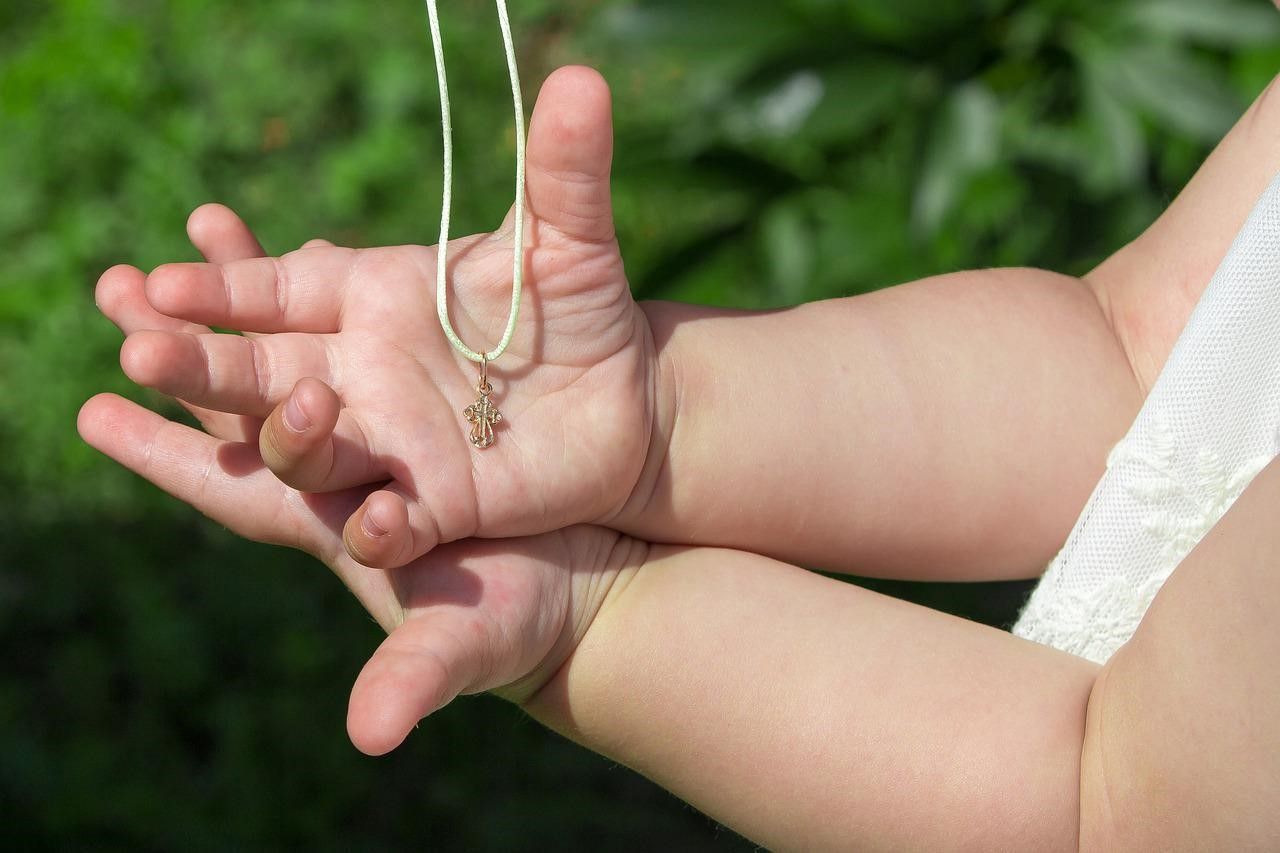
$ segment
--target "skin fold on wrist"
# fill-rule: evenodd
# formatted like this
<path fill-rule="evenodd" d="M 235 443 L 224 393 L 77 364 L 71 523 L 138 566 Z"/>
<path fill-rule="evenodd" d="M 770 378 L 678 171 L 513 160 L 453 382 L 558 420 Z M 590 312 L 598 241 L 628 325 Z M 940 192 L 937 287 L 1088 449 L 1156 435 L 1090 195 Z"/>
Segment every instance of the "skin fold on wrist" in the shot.
<path fill-rule="evenodd" d="M 649 438 L 645 459 L 635 483 L 619 508 L 597 522 L 604 526 L 628 533 L 642 536 L 652 528 L 645 520 L 657 497 L 664 472 L 669 468 L 672 439 L 677 421 L 680 398 L 680 359 L 671 334 L 672 321 L 669 316 L 683 306 L 670 302 L 647 301 L 638 304 L 652 340 L 651 403 Z"/>
<path fill-rule="evenodd" d="M 635 575 L 649 560 L 652 546 L 648 543 L 622 534 L 613 534 L 612 541 L 595 556 L 600 567 L 564 567 L 569 571 L 576 571 L 578 575 L 571 587 L 571 599 L 558 639 L 541 663 L 530 673 L 514 682 L 492 691 L 495 695 L 529 710 L 545 686 L 554 681 L 595 622 L 596 618 L 614 602 Z"/>

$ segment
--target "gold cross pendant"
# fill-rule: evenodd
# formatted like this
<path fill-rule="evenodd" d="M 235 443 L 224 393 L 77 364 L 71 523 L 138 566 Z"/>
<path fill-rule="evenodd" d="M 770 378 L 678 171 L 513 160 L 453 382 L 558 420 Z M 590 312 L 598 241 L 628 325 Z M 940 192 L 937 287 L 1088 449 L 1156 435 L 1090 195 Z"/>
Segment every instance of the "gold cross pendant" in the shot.
<path fill-rule="evenodd" d="M 493 389 L 487 378 L 487 359 L 482 356 L 480 378 L 476 388 L 479 396 L 477 400 L 466 408 L 463 413 L 467 421 L 472 425 L 469 438 L 471 444 L 478 449 L 489 448 L 494 442 L 494 426 L 502 420 L 502 415 L 489 399 Z"/>

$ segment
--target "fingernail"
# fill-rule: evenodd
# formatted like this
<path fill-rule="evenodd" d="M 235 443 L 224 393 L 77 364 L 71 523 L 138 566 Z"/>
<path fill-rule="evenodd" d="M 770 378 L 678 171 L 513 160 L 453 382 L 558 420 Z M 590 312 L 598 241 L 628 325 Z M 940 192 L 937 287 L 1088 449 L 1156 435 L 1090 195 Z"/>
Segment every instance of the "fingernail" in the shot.
<path fill-rule="evenodd" d="M 362 531 L 371 538 L 377 539 L 388 534 L 388 530 L 377 522 L 373 517 L 372 508 L 366 510 L 362 519 L 361 524 Z"/>
<path fill-rule="evenodd" d="M 283 421 L 290 430 L 300 433 L 311 427 L 311 421 L 300 407 L 295 395 L 291 394 L 284 407 L 282 414 Z"/>

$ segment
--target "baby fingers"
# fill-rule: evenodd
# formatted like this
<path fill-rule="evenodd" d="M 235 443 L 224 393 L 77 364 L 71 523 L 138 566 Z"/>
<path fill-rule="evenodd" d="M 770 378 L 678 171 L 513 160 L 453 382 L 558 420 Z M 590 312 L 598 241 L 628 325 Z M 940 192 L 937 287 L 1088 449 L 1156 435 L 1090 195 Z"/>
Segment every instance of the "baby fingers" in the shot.
<path fill-rule="evenodd" d="M 192 334 L 209 333 L 209 328 L 158 313 L 147 301 L 144 289 L 146 275 L 134 267 L 121 264 L 112 267 L 101 275 L 95 289 L 95 302 L 102 313 L 127 335 L 140 330 L 151 329 Z"/>
<path fill-rule="evenodd" d="M 315 492 L 335 491 L 387 479 L 387 473 L 370 449 L 360 426 L 349 414 L 343 411 L 337 394 L 322 381 L 310 377 L 299 380 L 289 395 L 267 417 L 259 438 L 260 452 L 265 463 L 282 482 L 300 491 Z"/>
<path fill-rule="evenodd" d="M 348 520 L 344 528 L 343 539 L 347 552 L 355 561 L 371 568 L 390 569 L 398 568 L 425 554 L 439 543 L 439 533 L 429 511 L 418 501 L 413 499 L 394 483 L 381 490 L 370 494 L 362 505 Z"/>
<path fill-rule="evenodd" d="M 391 569 L 404 565 L 412 559 L 413 545 L 406 502 L 397 494 L 385 490 L 372 493 L 364 503 L 348 520 L 344 528 L 343 539 L 347 552 L 356 562 L 372 568 Z"/>
<path fill-rule="evenodd" d="M 207 408 L 244 415 L 265 416 L 287 395 L 299 378 L 306 376 L 328 377 L 330 372 L 328 353 L 323 339 L 311 335 L 285 334 L 250 338 L 228 334 L 178 332 L 147 329 L 129 335 L 120 351 L 121 366 L 128 377 L 139 384 Z"/>

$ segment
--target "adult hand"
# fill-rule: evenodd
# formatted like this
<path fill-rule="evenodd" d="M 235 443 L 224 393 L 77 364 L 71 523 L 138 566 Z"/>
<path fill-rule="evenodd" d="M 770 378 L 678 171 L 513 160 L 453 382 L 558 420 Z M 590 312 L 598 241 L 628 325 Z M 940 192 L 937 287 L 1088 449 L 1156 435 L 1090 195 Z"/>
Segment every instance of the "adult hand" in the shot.
<path fill-rule="evenodd" d="M 435 317 L 435 249 L 413 246 L 359 250 L 316 244 L 277 258 L 230 259 L 219 263 L 162 265 L 145 280 L 148 320 L 121 324 L 130 333 L 120 356 L 125 371 L 134 381 L 208 409 L 265 420 L 260 445 L 266 464 L 290 487 L 327 493 L 373 482 L 383 482 L 344 523 L 351 553 L 367 565 L 386 568 L 402 565 L 442 543 L 472 536 L 499 537 L 555 530 L 573 523 L 609 519 L 627 505 L 645 463 L 653 422 L 658 373 L 650 327 L 631 297 L 613 231 L 608 187 L 612 142 L 608 88 L 596 73 L 567 67 L 547 79 L 533 116 L 528 147 L 529 240 L 524 313 L 511 346 L 491 371 L 504 421 L 494 446 L 479 454 L 469 445 L 462 410 L 475 399 L 476 368 L 452 351 Z M 458 240 L 451 247 L 452 318 L 463 339 L 479 349 L 500 339 L 510 299 L 511 221 L 494 234 Z M 96 431 L 105 453 L 128 455 L 121 439 Z M 90 423 L 108 416 L 101 402 L 90 401 L 81 420 Z M 197 323 L 243 330 L 254 336 L 215 334 Z M 231 435 L 219 422 L 214 434 Z"/>

